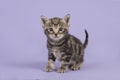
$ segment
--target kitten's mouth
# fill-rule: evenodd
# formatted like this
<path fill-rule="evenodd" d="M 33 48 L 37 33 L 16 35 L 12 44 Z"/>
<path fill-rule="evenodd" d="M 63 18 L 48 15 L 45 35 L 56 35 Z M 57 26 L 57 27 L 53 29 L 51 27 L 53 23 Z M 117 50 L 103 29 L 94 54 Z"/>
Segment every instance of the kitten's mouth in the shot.
<path fill-rule="evenodd" d="M 58 36 L 54 36 L 52 39 L 56 41 L 60 41 L 59 40 L 63 38 L 59 36 L 58 38 Z"/>
<path fill-rule="evenodd" d="M 58 37 L 54 37 L 53 40 L 60 40 L 62 38 Z"/>
<path fill-rule="evenodd" d="M 56 38 L 60 38 L 57 36 L 53 37 Z"/>
<path fill-rule="evenodd" d="M 63 37 L 63 35 L 49 35 L 49 38 L 53 40 L 54 41 L 58 41 L 62 39 Z"/>

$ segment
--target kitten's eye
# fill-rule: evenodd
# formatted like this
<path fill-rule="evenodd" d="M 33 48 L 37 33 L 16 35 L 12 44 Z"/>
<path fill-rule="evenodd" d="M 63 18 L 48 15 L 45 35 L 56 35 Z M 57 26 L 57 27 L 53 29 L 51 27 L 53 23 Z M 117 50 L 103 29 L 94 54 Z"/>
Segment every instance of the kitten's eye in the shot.
<path fill-rule="evenodd" d="M 53 29 L 51 28 L 48 29 L 49 32 L 53 32 Z"/>
<path fill-rule="evenodd" d="M 53 29 L 51 28 L 48 30 L 53 31 Z"/>
<path fill-rule="evenodd" d="M 63 28 L 59 28 L 59 31 L 62 32 L 65 30 Z"/>

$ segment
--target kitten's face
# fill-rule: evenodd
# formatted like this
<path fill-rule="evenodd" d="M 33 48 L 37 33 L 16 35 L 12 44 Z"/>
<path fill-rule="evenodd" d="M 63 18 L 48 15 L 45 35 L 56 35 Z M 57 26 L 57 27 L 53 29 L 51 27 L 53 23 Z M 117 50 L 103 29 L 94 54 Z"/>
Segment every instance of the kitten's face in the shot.
<path fill-rule="evenodd" d="M 64 38 L 68 32 L 68 28 L 69 26 L 68 22 L 69 22 L 70 15 L 66 15 L 63 19 L 59 18 L 54 18 L 48 19 L 44 16 L 41 17 L 43 24 L 43 26 L 46 36 L 50 39 L 54 41 L 58 41 Z"/>

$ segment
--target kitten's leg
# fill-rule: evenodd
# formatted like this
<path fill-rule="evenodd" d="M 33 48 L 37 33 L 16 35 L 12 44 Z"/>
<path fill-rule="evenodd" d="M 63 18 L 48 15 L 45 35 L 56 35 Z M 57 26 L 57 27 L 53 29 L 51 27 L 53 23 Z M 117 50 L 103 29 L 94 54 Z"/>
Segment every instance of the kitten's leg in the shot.
<path fill-rule="evenodd" d="M 76 64 L 74 64 L 68 68 L 71 68 L 69 69 L 75 71 L 80 69 L 80 67 L 81 67 L 83 62 Z"/>
<path fill-rule="evenodd" d="M 84 52 L 82 45 L 77 44 L 75 47 L 74 46 L 73 48 L 74 52 L 76 53 L 73 58 L 74 63 L 69 66 L 70 69 L 74 71 L 79 70 L 83 62 L 83 58 Z M 74 48 L 76 49 L 75 51 Z"/>
<path fill-rule="evenodd" d="M 61 61 L 61 65 L 59 69 L 58 70 L 59 73 L 65 73 L 68 67 L 68 64 L 70 63 L 63 61 Z"/>
<path fill-rule="evenodd" d="M 45 70 L 47 72 L 52 72 L 54 68 L 54 63 L 56 59 L 52 53 L 49 53 L 48 58 L 48 65 Z"/>
<path fill-rule="evenodd" d="M 59 69 L 58 70 L 59 73 L 65 73 L 69 65 L 69 64 L 71 57 L 72 56 L 67 56 L 66 58 L 61 60 L 61 64 Z M 63 56 L 63 58 L 64 58 L 64 57 Z"/>
<path fill-rule="evenodd" d="M 74 63 L 76 64 L 71 64 L 69 67 L 70 69 L 74 71 L 79 70 L 83 63 L 83 57 L 81 57 L 78 62 Z"/>

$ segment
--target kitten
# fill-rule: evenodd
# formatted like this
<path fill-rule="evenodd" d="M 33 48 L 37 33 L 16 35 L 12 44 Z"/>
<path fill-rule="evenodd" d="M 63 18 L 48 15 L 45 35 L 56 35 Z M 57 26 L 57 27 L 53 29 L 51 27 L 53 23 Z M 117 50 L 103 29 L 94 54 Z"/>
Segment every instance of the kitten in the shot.
<path fill-rule="evenodd" d="M 79 70 L 83 62 L 84 53 L 84 49 L 85 49 L 88 43 L 88 35 L 87 30 L 85 30 L 86 38 L 84 43 L 82 45 L 82 42 L 78 39 L 72 35 L 69 34 L 68 30 L 69 26 L 70 14 L 67 14 L 64 18 L 60 18 L 56 17 L 48 19 L 44 16 L 41 16 L 41 18 L 43 25 L 44 32 L 47 37 L 47 41 L 48 55 L 48 65 L 45 70 L 47 71 L 45 72 L 49 72 L 53 71 L 54 67 L 54 63 L 57 58 L 60 62 L 61 62 L 60 67 L 58 70 L 59 73 L 63 73 L 66 72 L 67 68 L 69 68 L 71 70 L 76 71 L 74 70 Z"/>

